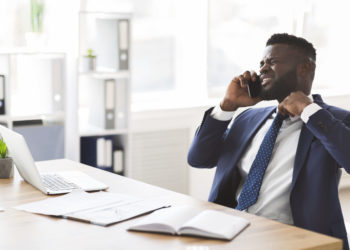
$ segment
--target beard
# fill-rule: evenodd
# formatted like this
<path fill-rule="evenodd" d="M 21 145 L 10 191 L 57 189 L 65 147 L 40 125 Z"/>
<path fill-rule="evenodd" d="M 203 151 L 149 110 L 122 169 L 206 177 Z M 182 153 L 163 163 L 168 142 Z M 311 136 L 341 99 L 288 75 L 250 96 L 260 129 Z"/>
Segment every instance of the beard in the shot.
<path fill-rule="evenodd" d="M 275 80 L 266 86 L 266 88 L 262 87 L 261 91 L 260 96 L 263 100 L 277 100 L 280 102 L 282 101 L 293 92 L 297 90 L 297 76 L 296 69 L 291 70 Z"/>

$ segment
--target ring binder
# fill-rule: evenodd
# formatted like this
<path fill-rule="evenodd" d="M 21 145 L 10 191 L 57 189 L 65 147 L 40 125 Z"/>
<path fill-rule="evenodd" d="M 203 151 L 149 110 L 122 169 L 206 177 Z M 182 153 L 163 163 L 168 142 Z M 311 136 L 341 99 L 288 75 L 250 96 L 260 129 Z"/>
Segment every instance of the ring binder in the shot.
<path fill-rule="evenodd" d="M 4 75 L 0 75 L 0 114 L 5 114 L 5 77 Z"/>
<path fill-rule="evenodd" d="M 121 19 L 118 21 L 118 25 L 119 51 L 119 70 L 128 70 L 129 66 L 129 50 L 128 46 L 129 42 L 129 20 L 125 19 Z"/>
<path fill-rule="evenodd" d="M 80 142 L 81 146 L 80 155 L 80 161 L 85 164 L 88 165 L 111 172 L 113 172 L 113 136 L 89 136 L 87 137 L 82 137 Z"/>
<path fill-rule="evenodd" d="M 105 80 L 105 94 L 104 92 L 105 98 L 105 128 L 108 129 L 114 129 L 115 127 L 115 82 L 112 78 L 112 80 Z"/>
<path fill-rule="evenodd" d="M 107 79 L 100 82 L 92 82 L 90 92 L 94 97 L 94 101 L 89 102 L 89 123 L 100 128 L 105 129 L 116 129 L 116 114 L 115 116 L 116 108 L 116 96 L 115 98 L 116 90 L 116 81 L 113 79 Z"/>

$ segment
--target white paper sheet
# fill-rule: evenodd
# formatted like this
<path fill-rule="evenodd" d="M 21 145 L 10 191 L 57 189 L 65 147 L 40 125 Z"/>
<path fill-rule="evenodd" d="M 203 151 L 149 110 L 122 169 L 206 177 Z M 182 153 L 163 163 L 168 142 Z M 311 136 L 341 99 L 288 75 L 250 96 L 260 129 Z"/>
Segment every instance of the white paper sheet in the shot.
<path fill-rule="evenodd" d="M 105 192 L 88 193 L 80 190 L 58 197 L 50 198 L 40 201 L 29 203 L 15 207 L 15 209 L 34 213 L 57 216 L 61 216 L 67 218 L 73 218 L 88 221 L 92 223 L 104 226 L 131 218 L 169 205 L 161 202 L 141 199 L 132 196 L 121 194 Z"/>

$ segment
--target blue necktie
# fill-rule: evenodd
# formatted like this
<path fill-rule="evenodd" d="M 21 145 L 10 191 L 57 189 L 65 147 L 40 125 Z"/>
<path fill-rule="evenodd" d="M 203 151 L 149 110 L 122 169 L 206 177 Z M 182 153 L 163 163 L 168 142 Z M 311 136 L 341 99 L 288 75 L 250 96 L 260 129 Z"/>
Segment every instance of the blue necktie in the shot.
<path fill-rule="evenodd" d="M 265 171 L 269 163 L 274 146 L 277 136 L 283 121 L 286 117 L 282 115 L 278 112 L 271 126 L 265 136 L 261 144 L 255 159 L 253 163 L 249 172 L 238 200 L 238 204 L 236 209 L 241 210 L 245 210 L 256 202 L 258 197 Z"/>

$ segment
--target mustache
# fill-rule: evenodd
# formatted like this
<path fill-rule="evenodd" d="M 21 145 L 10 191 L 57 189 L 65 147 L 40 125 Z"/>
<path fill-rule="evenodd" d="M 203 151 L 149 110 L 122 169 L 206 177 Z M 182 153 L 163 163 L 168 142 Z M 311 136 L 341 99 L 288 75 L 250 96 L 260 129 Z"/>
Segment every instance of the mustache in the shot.
<path fill-rule="evenodd" d="M 274 78 L 275 76 L 275 74 L 273 73 L 263 73 L 259 75 L 259 78 L 262 80 L 266 78 Z"/>

